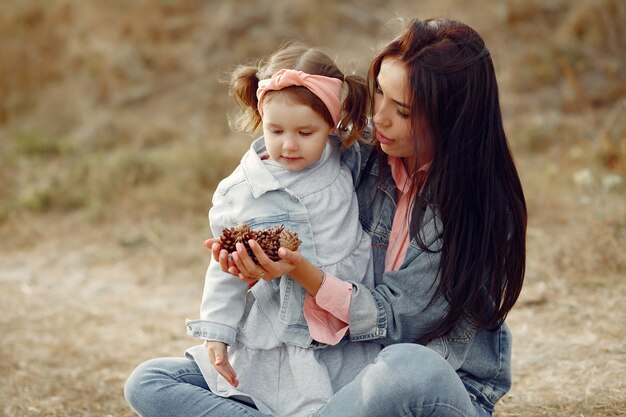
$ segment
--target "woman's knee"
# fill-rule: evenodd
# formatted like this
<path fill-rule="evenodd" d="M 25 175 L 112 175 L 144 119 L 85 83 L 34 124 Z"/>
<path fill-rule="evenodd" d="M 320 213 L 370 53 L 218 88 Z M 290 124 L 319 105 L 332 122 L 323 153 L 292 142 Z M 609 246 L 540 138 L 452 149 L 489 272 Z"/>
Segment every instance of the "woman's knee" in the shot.
<path fill-rule="evenodd" d="M 428 389 L 432 384 L 436 384 L 443 379 L 447 378 L 450 373 L 454 374 L 454 370 L 450 366 L 443 357 L 431 349 L 418 344 L 403 343 L 388 346 L 381 351 L 379 358 L 387 372 L 391 373 L 396 382 L 396 386 L 414 393 Z"/>

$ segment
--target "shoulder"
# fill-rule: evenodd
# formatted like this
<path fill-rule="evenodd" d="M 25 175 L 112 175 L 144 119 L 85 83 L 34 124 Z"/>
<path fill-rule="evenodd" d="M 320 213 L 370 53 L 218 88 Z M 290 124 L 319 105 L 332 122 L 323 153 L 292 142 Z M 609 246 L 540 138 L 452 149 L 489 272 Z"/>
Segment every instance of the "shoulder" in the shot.
<path fill-rule="evenodd" d="M 220 181 L 215 190 L 214 196 L 226 197 L 226 195 L 234 191 L 237 187 L 242 185 L 246 183 L 246 177 L 243 168 L 240 163 L 233 171 L 232 173 Z"/>
<path fill-rule="evenodd" d="M 358 184 L 361 174 L 368 166 L 376 165 L 378 164 L 371 164 L 371 159 L 376 157 L 376 152 L 374 152 L 374 147 L 372 143 L 361 141 L 342 149 L 341 161 L 351 172 L 355 184 Z"/>
<path fill-rule="evenodd" d="M 373 129 L 370 121 L 370 123 L 367 128 L 363 134 L 363 138 L 357 143 L 361 157 L 362 162 L 362 166 L 365 166 L 367 161 L 371 158 L 376 156 L 376 152 L 374 152 L 376 142 L 372 138 Z"/>
<path fill-rule="evenodd" d="M 437 251 L 441 250 L 443 243 L 442 235 L 443 225 L 439 211 L 435 208 L 429 205 L 426 208 L 423 216 L 419 233 L 422 241 L 430 250 Z M 411 244 L 416 245 L 415 239 L 412 239 Z"/>
<path fill-rule="evenodd" d="M 251 205 L 252 197 L 242 166 L 240 163 L 232 173 L 220 181 L 213 194 L 211 207 L 209 211 L 209 220 L 213 233 L 221 232 L 222 228 L 231 226 L 235 224 L 240 223 L 238 219 L 241 209 Z"/>

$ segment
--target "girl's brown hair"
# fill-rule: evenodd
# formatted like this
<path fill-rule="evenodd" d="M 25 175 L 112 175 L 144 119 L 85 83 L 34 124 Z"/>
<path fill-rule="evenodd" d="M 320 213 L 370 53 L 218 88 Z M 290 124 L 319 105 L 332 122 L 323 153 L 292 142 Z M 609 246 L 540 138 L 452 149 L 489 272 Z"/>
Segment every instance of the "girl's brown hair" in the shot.
<path fill-rule="evenodd" d="M 363 77 L 356 75 L 345 75 L 331 58 L 319 50 L 297 43 L 290 43 L 272 55 L 265 61 L 260 61 L 257 65 L 249 66 L 240 66 L 233 71 L 230 80 L 230 93 L 235 99 L 241 111 L 233 126 L 239 130 L 250 133 L 255 132 L 263 120 L 257 109 L 258 102 L 256 94 L 259 80 L 267 79 L 281 69 L 291 69 L 301 71 L 313 75 L 318 75 L 341 79 L 347 87 L 346 94 L 342 104 L 342 117 L 337 127 L 338 133 L 344 145 L 348 146 L 361 137 L 367 125 L 368 99 L 368 93 L 366 81 Z M 330 113 L 320 98 L 304 87 L 294 86 L 280 90 L 288 93 L 298 103 L 309 106 L 323 118 L 331 126 L 335 126 Z M 270 96 L 271 92 L 265 96 L 266 101 Z"/>

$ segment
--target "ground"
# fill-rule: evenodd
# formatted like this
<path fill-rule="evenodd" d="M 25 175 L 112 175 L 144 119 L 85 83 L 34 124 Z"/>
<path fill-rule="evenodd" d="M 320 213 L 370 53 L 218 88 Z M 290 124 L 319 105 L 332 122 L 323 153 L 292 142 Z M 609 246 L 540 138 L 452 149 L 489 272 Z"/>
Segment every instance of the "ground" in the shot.
<path fill-rule="evenodd" d="M 626 136 L 625 35 L 622 27 L 626 9 L 619 1 L 547 2 L 523 1 L 385 1 L 337 2 L 277 1 L 270 14 L 253 2 L 146 1 L 93 3 L 57 0 L 43 6 L 34 0 L 0 6 L 0 304 L 3 310 L 0 320 L 0 416 L 133 416 L 122 395 L 124 380 L 138 362 L 158 356 L 178 356 L 195 342 L 185 334 L 184 319 L 197 317 L 208 254 L 201 242 L 210 235 L 206 219 L 212 186 L 235 165 L 250 138 L 230 132 L 226 121 L 227 92 L 218 81 L 235 64 L 266 54 L 286 39 L 295 37 L 326 47 L 344 65 L 364 74 L 375 49 L 389 39 L 399 26 L 385 23 L 395 16 L 452 15 L 471 24 L 487 39 L 498 72 L 505 123 L 527 198 L 529 217 L 526 279 L 520 300 L 507 319 L 514 337 L 512 390 L 497 406 L 495 416 L 619 416 L 626 410 L 626 357 L 624 320 L 626 316 L 626 199 L 625 174 Z"/>

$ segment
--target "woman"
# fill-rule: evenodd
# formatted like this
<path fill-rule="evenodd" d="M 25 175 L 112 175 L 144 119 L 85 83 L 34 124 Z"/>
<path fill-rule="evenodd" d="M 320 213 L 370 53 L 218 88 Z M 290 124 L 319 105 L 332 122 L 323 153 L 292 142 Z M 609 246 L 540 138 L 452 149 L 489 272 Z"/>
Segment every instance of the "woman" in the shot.
<path fill-rule="evenodd" d="M 376 360 L 334 395 L 315 416 L 490 416 L 497 401 L 509 390 L 511 383 L 511 336 L 504 320 L 521 292 L 525 266 L 526 207 L 523 192 L 503 128 L 496 78 L 491 56 L 479 34 L 465 24 L 449 20 L 414 21 L 374 59 L 368 75 L 374 98 L 373 127 L 374 145 L 362 145 L 358 151 L 344 155 L 354 168 L 362 225 L 372 238 L 376 288 L 341 281 L 313 266 L 299 253 L 280 248 L 281 262 L 271 262 L 256 243 L 250 243 L 260 264 L 254 264 L 243 250 L 233 254 L 231 265 L 212 239 L 213 257 L 221 257 L 222 269 L 248 277 L 272 278 L 288 272 L 310 294 L 304 309 L 309 323 L 334 323 L 339 318 L 344 323 L 330 331 L 348 330 L 350 341 L 369 340 L 386 345 Z"/>

